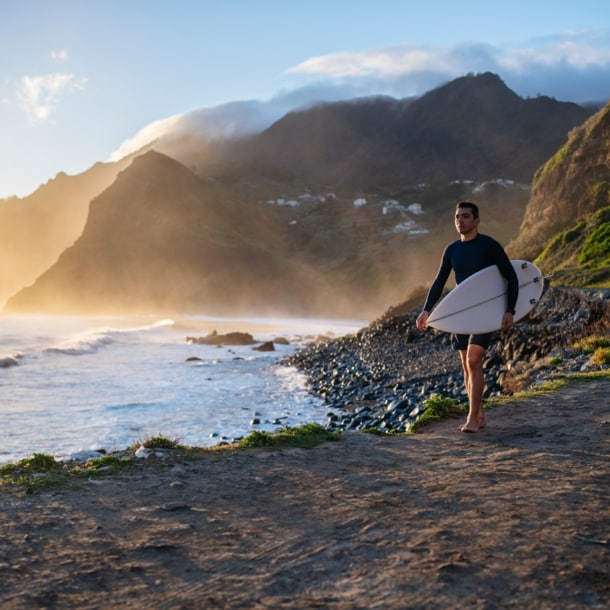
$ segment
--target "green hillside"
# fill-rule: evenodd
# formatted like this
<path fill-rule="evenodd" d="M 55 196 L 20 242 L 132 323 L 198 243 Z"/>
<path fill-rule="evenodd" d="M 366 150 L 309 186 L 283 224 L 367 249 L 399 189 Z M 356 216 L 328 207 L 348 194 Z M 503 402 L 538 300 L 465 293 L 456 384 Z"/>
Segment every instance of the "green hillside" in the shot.
<path fill-rule="evenodd" d="M 563 231 L 554 237 L 535 261 L 544 272 L 552 275 L 553 283 L 573 286 L 610 287 L 610 206 L 599 210 L 587 218 L 580 221 L 568 229 Z M 605 183 L 606 190 L 609 183 Z"/>

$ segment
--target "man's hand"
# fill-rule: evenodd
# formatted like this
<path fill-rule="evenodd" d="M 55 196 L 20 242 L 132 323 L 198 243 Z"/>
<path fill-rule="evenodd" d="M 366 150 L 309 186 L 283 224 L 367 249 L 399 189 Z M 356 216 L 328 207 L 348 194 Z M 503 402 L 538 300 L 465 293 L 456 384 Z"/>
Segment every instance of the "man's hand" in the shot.
<path fill-rule="evenodd" d="M 425 310 L 421 312 L 416 321 L 416 325 L 419 331 L 425 331 L 427 327 L 427 322 L 429 314 L 429 312 Z"/>
<path fill-rule="evenodd" d="M 505 331 L 509 329 L 513 326 L 514 321 L 513 320 L 513 316 L 510 312 L 506 312 L 503 317 L 502 320 L 501 329 L 499 330 Z"/>

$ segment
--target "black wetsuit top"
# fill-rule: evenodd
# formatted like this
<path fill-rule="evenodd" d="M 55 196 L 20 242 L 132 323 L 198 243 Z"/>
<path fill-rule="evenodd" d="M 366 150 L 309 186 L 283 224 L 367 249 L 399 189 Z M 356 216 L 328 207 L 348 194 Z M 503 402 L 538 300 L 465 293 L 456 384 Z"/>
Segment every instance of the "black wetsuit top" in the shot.
<path fill-rule="evenodd" d="M 458 284 L 475 273 L 491 265 L 497 265 L 501 273 L 508 281 L 508 294 L 506 311 L 513 312 L 517 301 L 519 288 L 516 274 L 509 259 L 501 245 L 495 239 L 483 234 L 477 234 L 475 238 L 467 241 L 457 240 L 448 245 L 444 251 L 437 275 L 428 293 L 424 307 L 424 311 L 430 311 L 440 297 L 452 269 L 454 270 L 456 283 Z"/>

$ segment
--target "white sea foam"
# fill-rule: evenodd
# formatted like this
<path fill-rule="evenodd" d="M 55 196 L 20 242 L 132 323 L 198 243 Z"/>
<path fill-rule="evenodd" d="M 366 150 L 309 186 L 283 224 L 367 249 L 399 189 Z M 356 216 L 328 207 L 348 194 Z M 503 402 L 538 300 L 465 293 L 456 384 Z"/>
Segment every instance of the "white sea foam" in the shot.
<path fill-rule="evenodd" d="M 57 345 L 47 347 L 44 351 L 51 352 L 55 352 L 70 355 L 80 355 L 93 353 L 98 351 L 102 347 L 112 344 L 116 341 L 126 338 L 129 334 L 143 333 L 165 327 L 169 327 L 174 324 L 173 320 L 164 319 L 145 326 L 139 326 L 124 328 L 115 328 L 111 327 L 88 330 L 74 335 L 64 339 Z"/>

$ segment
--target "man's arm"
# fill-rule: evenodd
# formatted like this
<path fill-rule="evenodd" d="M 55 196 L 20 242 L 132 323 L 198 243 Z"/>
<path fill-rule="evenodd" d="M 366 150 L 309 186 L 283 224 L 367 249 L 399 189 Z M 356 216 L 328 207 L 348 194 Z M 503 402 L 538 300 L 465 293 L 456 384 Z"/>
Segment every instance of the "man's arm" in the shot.
<path fill-rule="evenodd" d="M 451 265 L 447 251 L 445 248 L 436 277 L 428 292 L 428 294 L 422 311 L 418 317 L 416 323 L 417 328 L 421 331 L 425 330 L 427 326 L 427 320 L 430 312 L 440 297 L 451 272 Z"/>
<path fill-rule="evenodd" d="M 501 330 L 507 330 L 513 325 L 513 318 L 518 297 L 519 289 L 518 279 L 512 264 L 505 251 L 500 244 L 497 244 L 496 263 L 502 275 L 506 278 L 508 283 L 507 290 L 507 308 L 502 320 Z"/>

